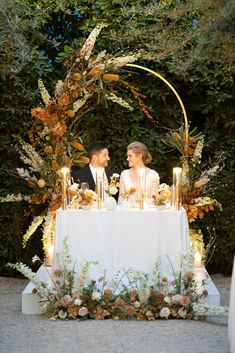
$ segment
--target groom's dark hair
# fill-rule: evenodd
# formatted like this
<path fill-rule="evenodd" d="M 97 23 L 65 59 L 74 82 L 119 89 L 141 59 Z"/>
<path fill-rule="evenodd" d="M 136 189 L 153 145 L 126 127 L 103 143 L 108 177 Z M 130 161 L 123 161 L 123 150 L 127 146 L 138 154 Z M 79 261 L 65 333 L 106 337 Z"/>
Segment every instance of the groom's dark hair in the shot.
<path fill-rule="evenodd" d="M 107 148 L 107 146 L 105 144 L 96 142 L 96 143 L 91 144 L 89 148 L 89 154 L 91 158 L 94 154 L 99 154 L 102 150 Z"/>

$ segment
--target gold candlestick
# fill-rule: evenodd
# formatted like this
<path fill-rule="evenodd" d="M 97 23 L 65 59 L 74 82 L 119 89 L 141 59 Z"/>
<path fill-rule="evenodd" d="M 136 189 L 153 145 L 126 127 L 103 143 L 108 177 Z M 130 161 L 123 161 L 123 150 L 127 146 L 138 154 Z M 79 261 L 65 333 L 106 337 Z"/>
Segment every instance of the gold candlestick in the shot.
<path fill-rule="evenodd" d="M 96 183 L 97 195 L 97 209 L 100 210 L 101 210 L 102 206 L 103 192 L 103 182 L 104 172 L 104 168 L 100 167 L 99 167 L 97 168 L 96 169 L 96 175 L 97 179 Z"/>
<path fill-rule="evenodd" d="M 175 206 L 177 210 L 179 210 L 181 205 L 181 186 L 182 172 L 182 168 L 175 167 L 177 168 L 173 168 L 173 206 Z"/>
<path fill-rule="evenodd" d="M 69 173 L 69 168 L 65 167 L 61 168 L 61 194 L 62 192 L 61 205 L 63 210 L 66 210 L 68 205 L 68 189 L 69 177 L 70 171 Z"/>
<path fill-rule="evenodd" d="M 137 168 L 138 184 L 138 193 L 139 205 L 139 209 L 142 210 L 144 209 L 145 191 L 145 181 L 146 177 L 145 172 L 145 168 Z"/>

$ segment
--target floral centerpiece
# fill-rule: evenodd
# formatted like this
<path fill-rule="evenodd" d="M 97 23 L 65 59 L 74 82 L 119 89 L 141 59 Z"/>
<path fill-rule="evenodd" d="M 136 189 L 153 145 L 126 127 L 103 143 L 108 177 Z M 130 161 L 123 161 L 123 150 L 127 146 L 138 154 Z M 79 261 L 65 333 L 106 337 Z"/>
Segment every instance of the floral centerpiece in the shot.
<path fill-rule="evenodd" d="M 71 201 L 69 206 L 73 209 L 78 209 L 83 208 L 87 206 L 93 206 L 95 201 L 96 201 L 97 195 L 93 190 L 89 189 L 81 189 L 77 183 L 75 183 L 71 185 L 70 190 Z"/>
<path fill-rule="evenodd" d="M 170 201 L 172 192 L 170 186 L 165 183 L 163 183 L 159 185 L 158 192 L 156 195 L 153 195 L 153 198 L 155 205 L 159 205 L 163 206 L 167 204 L 166 203 Z"/>
<path fill-rule="evenodd" d="M 113 173 L 108 184 L 105 188 L 105 191 L 108 196 L 111 197 L 117 194 L 118 193 L 119 185 L 120 175 L 117 173 Z"/>
<path fill-rule="evenodd" d="M 122 200 L 129 201 L 133 198 L 137 200 L 137 188 L 133 187 L 131 187 L 131 188 L 127 190 L 121 194 Z"/>
<path fill-rule="evenodd" d="M 160 272 L 160 266 L 158 261 L 151 277 L 137 272 L 128 271 L 120 274 L 110 282 L 107 282 L 105 276 L 101 278 L 97 281 L 93 280 L 86 285 L 86 277 L 91 263 L 87 262 L 82 265 L 80 271 L 75 272 L 71 257 L 70 251 L 66 241 L 64 241 L 64 249 L 62 253 L 58 254 L 59 258 L 59 267 L 54 270 L 51 277 L 51 283 L 49 284 L 38 278 L 36 274 L 32 272 L 30 268 L 21 263 L 8 265 L 16 269 L 26 276 L 34 285 L 33 293 L 38 295 L 40 299 L 40 304 L 43 311 L 51 320 L 80 319 L 80 320 L 93 319 L 99 320 L 111 318 L 115 320 L 124 319 L 133 319 L 149 321 L 160 319 L 195 319 L 206 314 L 219 315 L 227 315 L 228 311 L 228 307 L 217 307 L 208 305 L 201 299 L 209 294 L 205 288 L 199 295 L 193 272 L 183 270 L 183 266 L 179 273 L 175 274 L 174 278 L 161 277 Z M 36 255 L 34 261 L 40 260 Z M 127 278 L 128 284 L 123 283 Z M 206 283 L 203 281 L 202 286 Z"/>

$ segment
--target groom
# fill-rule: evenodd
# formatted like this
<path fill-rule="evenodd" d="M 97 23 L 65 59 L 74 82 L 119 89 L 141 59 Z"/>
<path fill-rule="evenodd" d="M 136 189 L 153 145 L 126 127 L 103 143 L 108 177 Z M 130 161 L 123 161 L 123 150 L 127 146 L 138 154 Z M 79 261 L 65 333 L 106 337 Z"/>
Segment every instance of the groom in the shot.
<path fill-rule="evenodd" d="M 96 185 L 96 168 L 101 167 L 105 168 L 105 179 L 109 180 L 113 173 L 113 171 L 108 168 L 108 163 L 110 159 L 109 154 L 108 148 L 103 144 L 101 143 L 95 143 L 90 146 L 90 164 L 80 169 L 75 170 L 73 173 L 73 178 L 75 183 L 88 182 L 89 184 L 89 188 L 95 191 Z"/>

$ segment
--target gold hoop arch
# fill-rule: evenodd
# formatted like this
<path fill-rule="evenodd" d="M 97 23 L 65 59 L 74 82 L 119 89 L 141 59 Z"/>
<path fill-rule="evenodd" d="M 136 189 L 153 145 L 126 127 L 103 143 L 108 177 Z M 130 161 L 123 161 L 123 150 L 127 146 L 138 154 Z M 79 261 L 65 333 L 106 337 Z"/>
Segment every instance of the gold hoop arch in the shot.
<path fill-rule="evenodd" d="M 185 128 L 185 143 L 187 147 L 188 141 L 189 131 L 188 120 L 186 110 L 182 101 L 179 95 L 172 85 L 162 76 L 158 73 L 152 70 L 147 68 L 140 65 L 134 64 L 126 64 L 125 66 L 138 68 L 142 70 L 146 71 L 161 79 L 163 82 L 167 84 L 167 85 L 173 92 L 177 98 L 180 105 L 182 109 L 184 118 Z"/>

